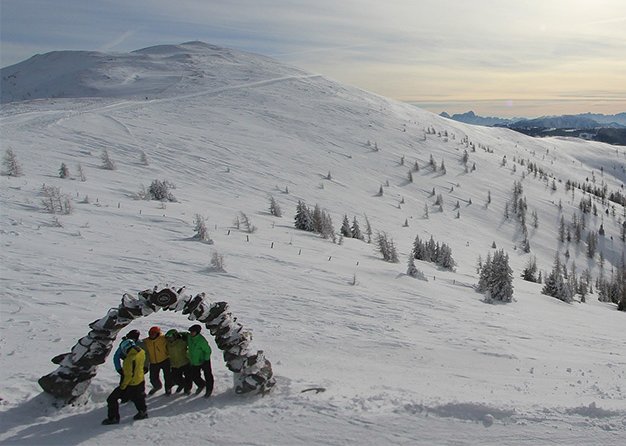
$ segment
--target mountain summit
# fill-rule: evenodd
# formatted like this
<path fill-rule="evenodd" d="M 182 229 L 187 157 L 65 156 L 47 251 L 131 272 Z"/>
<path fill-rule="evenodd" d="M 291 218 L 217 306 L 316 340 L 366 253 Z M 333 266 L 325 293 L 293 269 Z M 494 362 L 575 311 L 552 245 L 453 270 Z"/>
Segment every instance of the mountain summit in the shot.
<path fill-rule="evenodd" d="M 105 53 L 90 51 L 57 51 L 35 56 L 29 59 L 1 70 L 0 103 L 46 98 L 110 97 L 134 99 L 156 99 L 175 96 L 204 89 L 216 89 L 243 82 L 254 82 L 282 76 L 302 75 L 303 71 L 286 66 L 266 57 L 219 47 L 201 42 L 189 42 L 176 45 L 163 45 L 146 48 L 128 53 Z"/>

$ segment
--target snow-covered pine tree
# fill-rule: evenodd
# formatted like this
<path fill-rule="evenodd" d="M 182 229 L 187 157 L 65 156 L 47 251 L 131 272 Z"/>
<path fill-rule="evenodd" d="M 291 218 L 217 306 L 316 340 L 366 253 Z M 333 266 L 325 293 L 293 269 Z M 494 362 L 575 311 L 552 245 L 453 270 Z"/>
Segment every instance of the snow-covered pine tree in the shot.
<path fill-rule="evenodd" d="M 371 243 L 372 239 L 371 237 L 373 233 L 372 227 L 366 214 L 364 214 L 364 216 L 366 223 L 366 229 L 365 233 L 367 237 L 367 242 L 368 244 Z"/>
<path fill-rule="evenodd" d="M 279 205 L 276 201 L 273 196 L 270 195 L 269 199 L 270 203 L 269 210 L 271 215 L 277 217 L 282 217 L 282 211 Z"/>
<path fill-rule="evenodd" d="M 108 151 L 104 149 L 101 156 L 102 166 L 103 169 L 108 170 L 115 170 L 116 166 L 112 159 L 110 157 Z"/>
<path fill-rule="evenodd" d="M 162 181 L 154 179 L 151 184 L 148 191 L 150 198 L 154 200 L 176 202 L 177 200 L 170 191 L 170 189 L 175 189 L 175 185 L 166 180 Z"/>
<path fill-rule="evenodd" d="M 354 216 L 352 225 L 351 229 L 352 233 L 352 237 L 361 240 L 365 239 L 362 233 L 357 219 L 356 216 Z"/>
<path fill-rule="evenodd" d="M 68 178 L 70 174 L 67 165 L 63 162 L 62 161 L 59 171 L 59 177 L 63 179 Z"/>
<path fill-rule="evenodd" d="M 394 241 L 384 232 L 378 232 L 376 235 L 376 243 L 377 251 L 381 253 L 385 261 L 393 263 L 398 263 L 398 256 Z"/>
<path fill-rule="evenodd" d="M 86 180 L 86 176 L 85 174 L 81 163 L 78 163 L 77 166 L 77 170 L 80 180 L 80 181 L 85 182 Z"/>
<path fill-rule="evenodd" d="M 312 232 L 313 230 L 313 223 L 311 213 L 309 209 L 304 202 L 298 201 L 295 218 L 295 228 L 301 230 Z"/>
<path fill-rule="evenodd" d="M 482 293 L 486 292 L 489 288 L 489 280 L 491 273 L 492 263 L 492 259 L 491 252 L 488 253 L 486 260 L 480 265 L 480 269 L 479 280 L 477 286 L 477 290 Z"/>
<path fill-rule="evenodd" d="M 521 276 L 524 280 L 537 283 L 537 270 L 536 257 L 532 255 L 528 260 L 527 264 L 523 271 Z"/>
<path fill-rule="evenodd" d="M 338 242 L 337 241 L 336 235 L 331 217 L 326 211 L 322 211 L 321 216 L 321 228 L 320 233 L 323 239 L 330 239 L 334 243 Z"/>
<path fill-rule="evenodd" d="M 425 256 L 424 260 L 428 261 L 429 262 L 435 262 L 438 254 L 438 241 L 437 244 L 434 240 L 433 236 L 431 236 L 429 240 L 425 245 Z"/>
<path fill-rule="evenodd" d="M 461 160 L 464 165 L 467 165 L 469 159 L 469 155 L 467 151 L 468 150 L 464 150 Z"/>
<path fill-rule="evenodd" d="M 512 283 L 513 275 L 512 270 L 509 265 L 509 257 L 502 249 L 495 252 L 492 259 L 489 254 L 481 272 L 478 287 L 480 291 L 487 293 L 487 299 L 505 302 L 511 302 L 513 294 L 513 287 Z"/>
<path fill-rule="evenodd" d="M 6 148 L 5 155 L 3 160 L 4 174 L 8 176 L 18 177 L 23 175 L 23 171 L 20 163 L 18 162 L 17 157 L 14 152 L 11 148 Z"/>
<path fill-rule="evenodd" d="M 320 207 L 319 204 L 315 204 L 312 216 L 313 232 L 320 233 L 321 235 L 322 231 L 322 212 Z"/>
<path fill-rule="evenodd" d="M 587 256 L 591 259 L 593 259 L 595 255 L 598 243 L 598 234 L 594 231 L 589 231 L 588 235 L 587 236 Z"/>
<path fill-rule="evenodd" d="M 437 261 L 436 263 L 440 266 L 445 269 L 452 270 L 456 264 L 452 256 L 452 251 L 450 247 L 443 242 L 438 251 L 437 256 Z"/>
<path fill-rule="evenodd" d="M 412 252 L 415 259 L 420 260 L 424 260 L 425 256 L 425 247 L 422 241 L 420 240 L 419 235 L 416 235 L 413 245 L 413 247 Z"/>
<path fill-rule="evenodd" d="M 344 237 L 351 238 L 353 237 L 352 229 L 349 222 L 347 214 L 344 214 L 344 216 L 341 228 L 340 227 L 340 232 Z"/>
<path fill-rule="evenodd" d="M 568 303 L 573 301 L 573 292 L 570 288 L 568 283 L 564 279 L 562 266 L 558 252 L 555 257 L 555 260 L 552 271 L 546 276 L 544 286 L 541 292 L 543 294 L 551 296 Z"/>
<path fill-rule="evenodd" d="M 257 229 L 255 225 L 253 225 L 251 221 L 247 215 L 243 212 L 239 212 L 241 224 L 243 227 L 244 231 L 250 234 L 254 233 Z"/>
<path fill-rule="evenodd" d="M 210 238 L 209 233 L 206 226 L 206 219 L 199 214 L 195 214 L 194 219 L 194 226 L 195 234 L 193 237 L 194 239 L 212 244 L 214 242 Z"/>
<path fill-rule="evenodd" d="M 142 150 L 140 153 L 140 164 L 141 164 L 148 167 L 149 163 L 146 153 Z"/>
<path fill-rule="evenodd" d="M 511 302 L 513 295 L 513 286 L 512 282 L 513 278 L 513 272 L 509 265 L 509 256 L 502 249 L 494 253 L 492 264 L 492 278 L 490 288 L 490 296 L 492 299 L 504 302 Z"/>
<path fill-rule="evenodd" d="M 414 255 L 412 254 L 410 255 L 409 255 L 407 271 L 407 275 L 411 277 L 417 277 L 418 273 L 418 270 L 415 265 L 414 259 Z"/>
<path fill-rule="evenodd" d="M 211 260 L 210 262 L 211 266 L 211 270 L 217 272 L 226 272 L 225 267 L 223 255 L 219 254 L 216 250 L 212 254 Z"/>

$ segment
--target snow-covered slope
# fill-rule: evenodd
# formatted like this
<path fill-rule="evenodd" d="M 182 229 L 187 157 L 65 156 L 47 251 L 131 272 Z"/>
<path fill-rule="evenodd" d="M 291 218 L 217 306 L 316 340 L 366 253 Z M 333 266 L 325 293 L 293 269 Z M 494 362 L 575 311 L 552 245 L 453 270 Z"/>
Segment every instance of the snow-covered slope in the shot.
<path fill-rule="evenodd" d="M 163 45 L 123 54 L 109 54 L 81 51 L 58 51 L 36 56 L 17 64 L 2 69 L 0 103 L 46 98 L 119 97 L 141 99 L 149 99 L 178 96 L 187 92 L 195 93 L 199 89 L 214 89 L 282 76 L 302 75 L 303 71 L 282 65 L 262 56 L 240 53 L 199 42 L 190 42 L 177 45 Z"/>
<path fill-rule="evenodd" d="M 626 432 L 626 355 L 623 342 L 626 314 L 590 295 L 586 304 L 568 304 L 540 294 L 541 285 L 521 281 L 519 274 L 532 254 L 542 271 L 550 271 L 556 251 L 596 277 L 600 274 L 599 259 L 587 259 L 584 244 L 558 242 L 559 218 L 571 219 L 583 194 L 564 190 L 565 181 L 606 183 L 608 191 L 623 191 L 625 156 L 623 149 L 579 140 L 529 138 L 509 130 L 469 126 L 258 56 L 196 43 L 150 48 L 123 55 L 74 52 L 49 53 L 2 70 L 2 111 L 0 117 L 3 152 L 10 147 L 22 165 L 23 177 L 1 177 L 1 373 L 1 441 L 10 444 L 174 444 L 418 444 L 621 443 Z M 105 398 L 118 381 L 110 363 L 101 366 L 85 405 L 54 409 L 35 381 L 55 368 L 48 359 L 67 350 L 126 292 L 134 293 L 160 283 L 178 284 L 227 302 L 241 323 L 254 332 L 254 344 L 272 363 L 279 383 L 273 393 L 260 399 L 234 396 L 231 376 L 214 345 L 215 396 L 211 399 L 156 396 L 148 399 L 150 419 L 131 423 L 131 407 L 122 406 L 122 426 L 104 429 Z M 338 230 L 344 214 L 392 237 L 400 253 L 400 264 L 382 262 L 373 245 L 351 238 L 338 245 L 292 227 L 297 201 L 328 210 Z M 507 305 L 488 305 L 474 290 L 477 256 L 485 258 L 493 243 L 507 251 L 514 271 L 515 301 Z M 600 239 L 605 276 L 620 265 L 622 206 L 597 202 L 598 215 L 587 215 L 586 227 L 598 229 L 602 222 L 607 235 Z M 429 263 L 416 262 L 428 281 L 406 277 L 406 261 L 416 235 L 449 244 L 457 263 L 456 272 L 444 271 Z M 503 216 L 515 181 L 522 181 L 529 211 L 538 214 L 538 228 L 529 225 L 530 254 L 522 253 L 520 224 Z M 72 214 L 54 216 L 43 211 L 41 185 L 56 186 L 72 200 Z M 138 200 L 135 195 L 157 178 L 174 184 L 175 203 Z M 152 325 L 185 330 L 191 323 L 175 313 L 160 313 L 132 325 L 144 332 Z M 206 217 L 213 245 L 193 241 L 195 213 Z M 257 228 L 251 235 L 233 225 L 243 211 Z M 283 217 L 272 217 L 268 211 L 270 195 L 281 205 Z M 211 269 L 212 254 L 223 255 L 226 273 Z M 530 161 L 549 175 L 543 179 L 526 171 Z M 118 169 L 101 169 L 105 149 Z M 67 164 L 73 179 L 58 178 L 60 163 Z M 447 171 L 428 168 L 430 156 Z M 408 173 L 417 161 L 420 168 L 409 182 Z M 326 392 L 300 392 L 312 387 L 324 387 Z M 442 208 L 433 204 L 438 194 L 444 199 Z M 467 149 L 468 169 L 460 160 Z M 87 180 L 79 179 L 79 162 Z M 149 165 L 139 162 L 144 152 Z"/>

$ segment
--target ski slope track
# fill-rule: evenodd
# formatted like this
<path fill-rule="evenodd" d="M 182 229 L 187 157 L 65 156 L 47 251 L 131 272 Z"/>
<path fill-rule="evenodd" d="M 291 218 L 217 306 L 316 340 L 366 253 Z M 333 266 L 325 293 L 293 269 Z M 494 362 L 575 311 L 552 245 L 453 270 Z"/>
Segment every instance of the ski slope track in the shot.
<path fill-rule="evenodd" d="M 586 242 L 559 241 L 559 222 L 580 215 L 579 202 L 590 197 L 579 189 L 565 191 L 566 180 L 599 185 L 624 194 L 626 155 L 624 147 L 564 138 L 533 139 L 509 130 L 466 125 L 260 56 L 197 42 L 154 47 L 125 54 L 62 51 L 41 55 L 2 70 L 0 130 L 3 157 L 10 147 L 23 168 L 23 176 L 0 176 L 0 381 L 0 445 L 214 444 L 281 445 L 521 445 L 568 444 L 623 445 L 626 437 L 626 314 L 592 294 L 568 304 L 540 293 L 542 285 L 521 280 L 520 274 L 532 255 L 544 275 L 551 271 L 556 253 L 570 270 L 608 277 L 622 267 L 624 206 L 594 199 L 598 212 L 585 215 L 586 230 L 605 230 L 593 259 L 588 257 Z M 106 398 L 119 381 L 109 356 L 84 396 L 73 405 L 57 408 L 36 381 L 56 368 L 49 359 L 70 349 L 109 308 L 117 307 L 124 292 L 133 294 L 156 285 L 186 286 L 189 293 L 206 292 L 208 301 L 225 301 L 253 336 L 251 344 L 271 361 L 277 384 L 267 396 L 241 397 L 234 393 L 233 379 L 211 337 L 215 389 L 212 398 L 156 395 L 147 398 L 149 419 L 132 422 L 133 405 L 122 405 L 120 426 L 100 426 L 106 415 Z M 372 243 L 346 237 L 336 243 L 293 227 L 297 201 L 327 210 L 338 232 L 345 215 L 392 237 L 401 262 L 385 263 Z M 476 290 L 478 257 L 485 259 L 494 246 L 507 252 L 513 273 L 514 299 L 510 304 L 489 304 Z M 407 276 L 407 263 L 416 235 L 450 245 L 456 266 L 453 272 L 416 260 L 426 281 Z M 523 252 L 519 220 L 504 215 L 515 181 L 521 181 L 528 208 L 530 253 Z M 193 323 L 181 315 L 162 311 L 130 324 L 146 335 L 150 326 L 185 330 Z M 71 204 L 71 214 L 49 214 L 42 205 L 43 185 L 58 187 Z M 156 179 L 172 183 L 175 203 L 138 199 L 139 192 Z M 205 218 L 212 244 L 194 239 L 196 213 Z M 105 149 L 117 167 L 114 171 L 101 168 Z M 281 206 L 282 217 L 269 214 L 270 195 Z M 213 255 L 223 255 L 223 271 L 211 264 Z M 71 178 L 59 179 L 61 162 L 68 166 Z M 528 171 L 529 162 L 541 168 L 545 177 Z M 246 232 L 241 212 L 256 228 Z M 537 226 L 530 224 L 531 212 L 537 213 Z"/>

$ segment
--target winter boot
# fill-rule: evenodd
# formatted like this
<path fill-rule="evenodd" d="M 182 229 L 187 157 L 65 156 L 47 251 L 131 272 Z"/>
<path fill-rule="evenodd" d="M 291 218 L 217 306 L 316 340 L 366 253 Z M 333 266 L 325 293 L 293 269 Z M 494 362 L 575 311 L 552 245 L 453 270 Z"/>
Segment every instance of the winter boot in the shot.
<path fill-rule="evenodd" d="M 102 425 L 108 425 L 119 424 L 120 419 L 118 418 L 107 418 L 102 421 Z"/>
<path fill-rule="evenodd" d="M 203 385 L 198 387 L 195 393 L 196 395 L 200 394 L 204 389 L 205 387 L 204 383 Z"/>
<path fill-rule="evenodd" d="M 147 411 L 140 411 L 132 418 L 135 420 L 140 420 L 148 418 L 148 416 Z"/>

